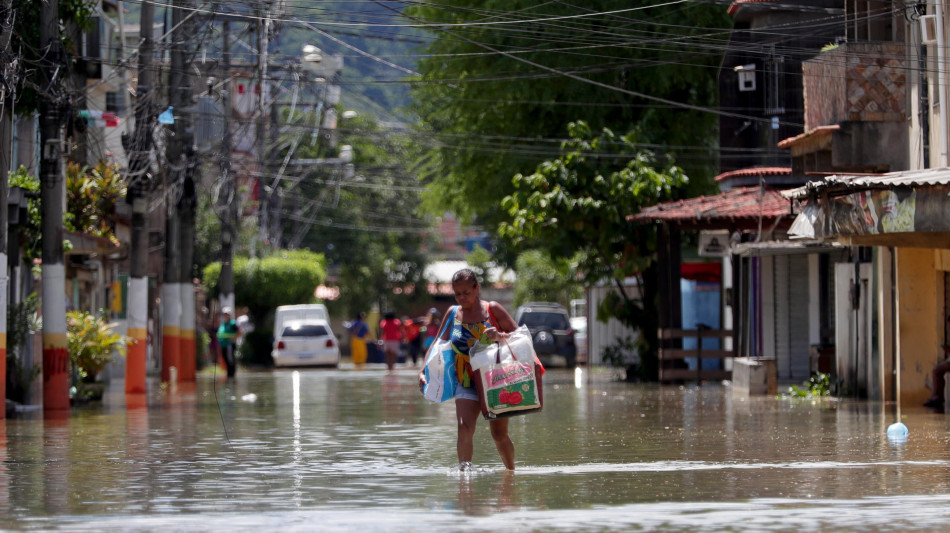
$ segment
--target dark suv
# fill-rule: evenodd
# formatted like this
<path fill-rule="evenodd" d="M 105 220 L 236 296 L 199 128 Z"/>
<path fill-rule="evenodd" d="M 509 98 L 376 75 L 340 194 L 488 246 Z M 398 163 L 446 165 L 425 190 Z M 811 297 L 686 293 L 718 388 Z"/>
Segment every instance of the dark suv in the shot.
<path fill-rule="evenodd" d="M 564 358 L 567 367 L 574 367 L 576 363 L 576 349 L 574 333 L 570 326 L 569 315 L 566 308 L 556 303 L 548 302 L 531 302 L 518 307 L 514 319 L 518 324 L 527 326 L 532 336 L 535 351 L 543 364 L 548 365 L 553 364 L 553 355 L 558 355 Z"/>

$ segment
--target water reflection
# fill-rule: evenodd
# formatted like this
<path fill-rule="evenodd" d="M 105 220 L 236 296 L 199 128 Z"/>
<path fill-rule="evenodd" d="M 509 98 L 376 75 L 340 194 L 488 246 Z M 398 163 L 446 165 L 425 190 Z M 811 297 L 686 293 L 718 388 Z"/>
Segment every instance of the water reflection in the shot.
<path fill-rule="evenodd" d="M 235 380 L 207 379 L 174 391 L 157 389 L 145 399 L 109 393 L 101 406 L 84 408 L 56 420 L 40 414 L 0 421 L 0 522 L 8 529 L 77 530 L 354 530 L 516 530 L 737 529 L 881 529 L 901 524 L 944 530 L 948 512 L 939 504 L 950 499 L 950 450 L 945 446 L 950 417 L 919 408 L 896 415 L 890 406 L 864 402 L 831 401 L 817 402 L 739 396 L 723 386 L 630 385 L 580 371 L 550 370 L 545 376 L 545 411 L 511 419 L 510 433 L 518 451 L 516 472 L 503 470 L 485 423 L 478 424 L 473 471 L 459 472 L 456 467 L 454 406 L 422 401 L 411 368 L 389 374 L 372 367 L 331 370 L 286 370 L 243 374 Z M 909 439 L 899 446 L 887 441 L 885 430 L 897 415 L 910 429 Z"/>

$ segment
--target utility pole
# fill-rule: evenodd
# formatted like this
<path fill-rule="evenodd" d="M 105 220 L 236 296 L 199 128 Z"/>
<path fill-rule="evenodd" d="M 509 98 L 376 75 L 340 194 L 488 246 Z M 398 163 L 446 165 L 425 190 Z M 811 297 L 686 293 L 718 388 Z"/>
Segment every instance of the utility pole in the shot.
<path fill-rule="evenodd" d="M 268 181 L 266 177 L 268 172 L 271 153 L 267 145 L 268 137 L 268 124 L 266 96 L 267 91 L 268 45 L 269 20 L 266 5 L 262 4 L 258 20 L 258 114 L 256 137 L 260 174 L 258 178 L 259 182 L 264 185 L 261 189 L 264 196 L 259 205 L 260 216 L 257 241 L 265 245 L 268 240 L 269 212 L 269 193 L 265 188 Z"/>
<path fill-rule="evenodd" d="M 140 35 L 142 43 L 139 51 L 135 111 L 135 136 L 126 143 L 128 147 L 130 179 L 127 200 L 132 206 L 132 223 L 130 245 L 130 272 L 128 284 L 128 335 L 134 340 L 127 349 L 125 387 L 126 394 L 145 394 L 147 369 L 148 282 L 147 275 L 148 239 L 146 216 L 148 202 L 147 195 L 149 187 L 149 152 L 151 147 L 152 115 L 149 103 L 152 89 L 152 78 L 151 63 L 154 50 L 153 34 L 154 14 L 154 3 L 146 2 L 141 6 Z"/>
<path fill-rule="evenodd" d="M 229 307 L 233 308 L 235 303 L 233 262 L 234 244 L 236 238 L 238 201 L 237 192 L 231 170 L 231 150 L 232 145 L 230 116 L 232 112 L 231 106 L 230 23 L 227 18 L 223 22 L 223 51 L 222 56 L 224 87 L 224 133 L 222 145 L 221 182 L 218 201 L 222 220 L 221 227 L 221 271 L 219 285 L 219 299 L 221 308 Z"/>
<path fill-rule="evenodd" d="M 67 334 L 65 317 L 66 303 L 63 239 L 63 221 L 65 188 L 61 157 L 62 144 L 61 131 L 63 108 L 59 87 L 66 72 L 59 35 L 58 0 L 47 0 L 41 4 L 40 40 L 44 56 L 40 79 L 44 90 L 39 106 L 41 121 L 41 160 L 40 169 L 42 221 L 41 225 L 42 245 L 42 314 L 43 324 L 42 343 L 43 363 L 42 368 L 44 413 L 67 410 L 70 406 L 69 391 L 69 368 Z"/>
<path fill-rule="evenodd" d="M 11 170 L 11 158 L 4 153 L 0 157 L 0 194 L 0 398 L 6 398 L 6 359 L 7 344 L 6 339 L 7 307 L 9 289 L 8 262 L 6 251 L 9 220 L 7 206 L 8 198 L 8 181 L 6 177 Z M 12 118 L 6 88 L 13 75 L 8 61 L 4 60 L 0 78 L 3 82 L 0 87 L 0 150 L 6 151 L 12 143 Z M 12 34 L 13 15 L 12 0 L 2 0 L 2 13 L 7 16 L 0 23 L 0 58 L 7 58 Z M 0 419 L 5 418 L 5 408 L 0 413 Z"/>
<path fill-rule="evenodd" d="M 186 25 L 182 23 L 185 17 L 183 0 L 174 0 L 172 14 L 173 31 L 171 37 L 171 51 L 169 81 L 169 97 L 176 116 L 172 135 L 166 149 L 166 156 L 168 171 L 166 175 L 166 225 L 164 255 L 164 272 L 162 288 L 163 320 L 162 381 L 174 382 L 185 378 L 187 372 L 181 348 L 187 343 L 184 334 L 182 293 L 181 229 L 178 210 L 187 170 L 191 163 L 188 152 L 192 149 L 190 126 L 186 109 L 191 106 L 189 75 L 186 71 L 184 48 L 190 45 Z M 193 344 L 194 327 L 192 311 L 191 335 Z M 194 379 L 193 366 L 190 380 Z"/>
<path fill-rule="evenodd" d="M 192 56 L 193 20 L 190 9 L 192 5 L 191 0 L 176 0 L 172 20 L 176 30 L 174 39 L 176 43 L 175 52 L 180 56 L 183 67 L 180 84 L 173 84 L 171 90 L 176 91 L 175 105 L 184 110 L 180 121 L 176 121 L 176 136 L 180 141 L 180 147 L 183 152 L 180 193 L 177 208 L 179 215 L 179 240 L 180 254 L 179 258 L 180 318 L 180 367 L 179 380 L 186 382 L 194 382 L 196 378 L 196 323 L 194 286 L 192 282 L 193 272 L 196 199 L 196 189 L 194 179 L 195 162 L 194 143 L 194 131 L 192 118 L 193 98 L 191 78 L 184 60 L 186 56 Z"/>

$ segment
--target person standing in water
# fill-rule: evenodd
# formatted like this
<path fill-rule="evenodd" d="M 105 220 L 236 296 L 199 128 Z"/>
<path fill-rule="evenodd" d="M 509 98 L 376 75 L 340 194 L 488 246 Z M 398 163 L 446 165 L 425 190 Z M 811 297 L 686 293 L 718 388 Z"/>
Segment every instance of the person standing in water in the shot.
<path fill-rule="evenodd" d="M 508 337 L 508 333 L 517 329 L 517 325 L 505 308 L 497 302 L 481 300 L 480 287 L 475 273 L 469 269 L 461 269 L 452 276 L 452 288 L 458 305 L 454 313 L 446 312 L 444 320 L 453 317 L 452 323 L 448 324 L 443 338 L 451 339 L 457 358 L 457 374 L 458 382 L 455 398 L 457 429 L 457 454 L 461 469 L 470 469 L 473 455 L 473 438 L 477 420 L 481 415 L 479 401 L 473 379 L 473 372 L 469 363 L 469 351 L 476 341 L 482 337 L 495 341 Z M 506 469 L 515 470 L 515 449 L 508 433 L 508 418 L 489 420 L 490 433 Z M 426 381 L 424 369 L 418 375 L 420 391 L 424 388 Z"/>
<path fill-rule="evenodd" d="M 350 341 L 351 356 L 354 364 L 358 366 L 362 366 L 366 362 L 368 353 L 367 348 L 366 339 L 369 333 L 369 328 L 365 321 L 365 313 L 361 312 L 357 314 L 356 320 L 349 325 L 348 330 L 351 336 Z"/>
<path fill-rule="evenodd" d="M 380 324 L 381 338 L 382 338 L 386 364 L 389 372 L 393 372 L 397 360 L 403 337 L 402 330 L 402 324 L 400 320 L 396 318 L 394 312 L 388 310 Z"/>

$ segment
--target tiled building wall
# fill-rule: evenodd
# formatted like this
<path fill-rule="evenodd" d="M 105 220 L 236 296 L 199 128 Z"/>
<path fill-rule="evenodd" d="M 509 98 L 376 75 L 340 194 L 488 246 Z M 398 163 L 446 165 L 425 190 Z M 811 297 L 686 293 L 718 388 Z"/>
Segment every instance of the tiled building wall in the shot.
<path fill-rule="evenodd" d="M 846 121 L 864 121 L 873 122 L 906 120 L 905 94 L 906 86 L 902 45 L 891 43 L 848 43 L 826 52 L 803 64 L 803 78 L 805 109 L 805 130 L 809 131 L 819 126 L 836 124 Z"/>

